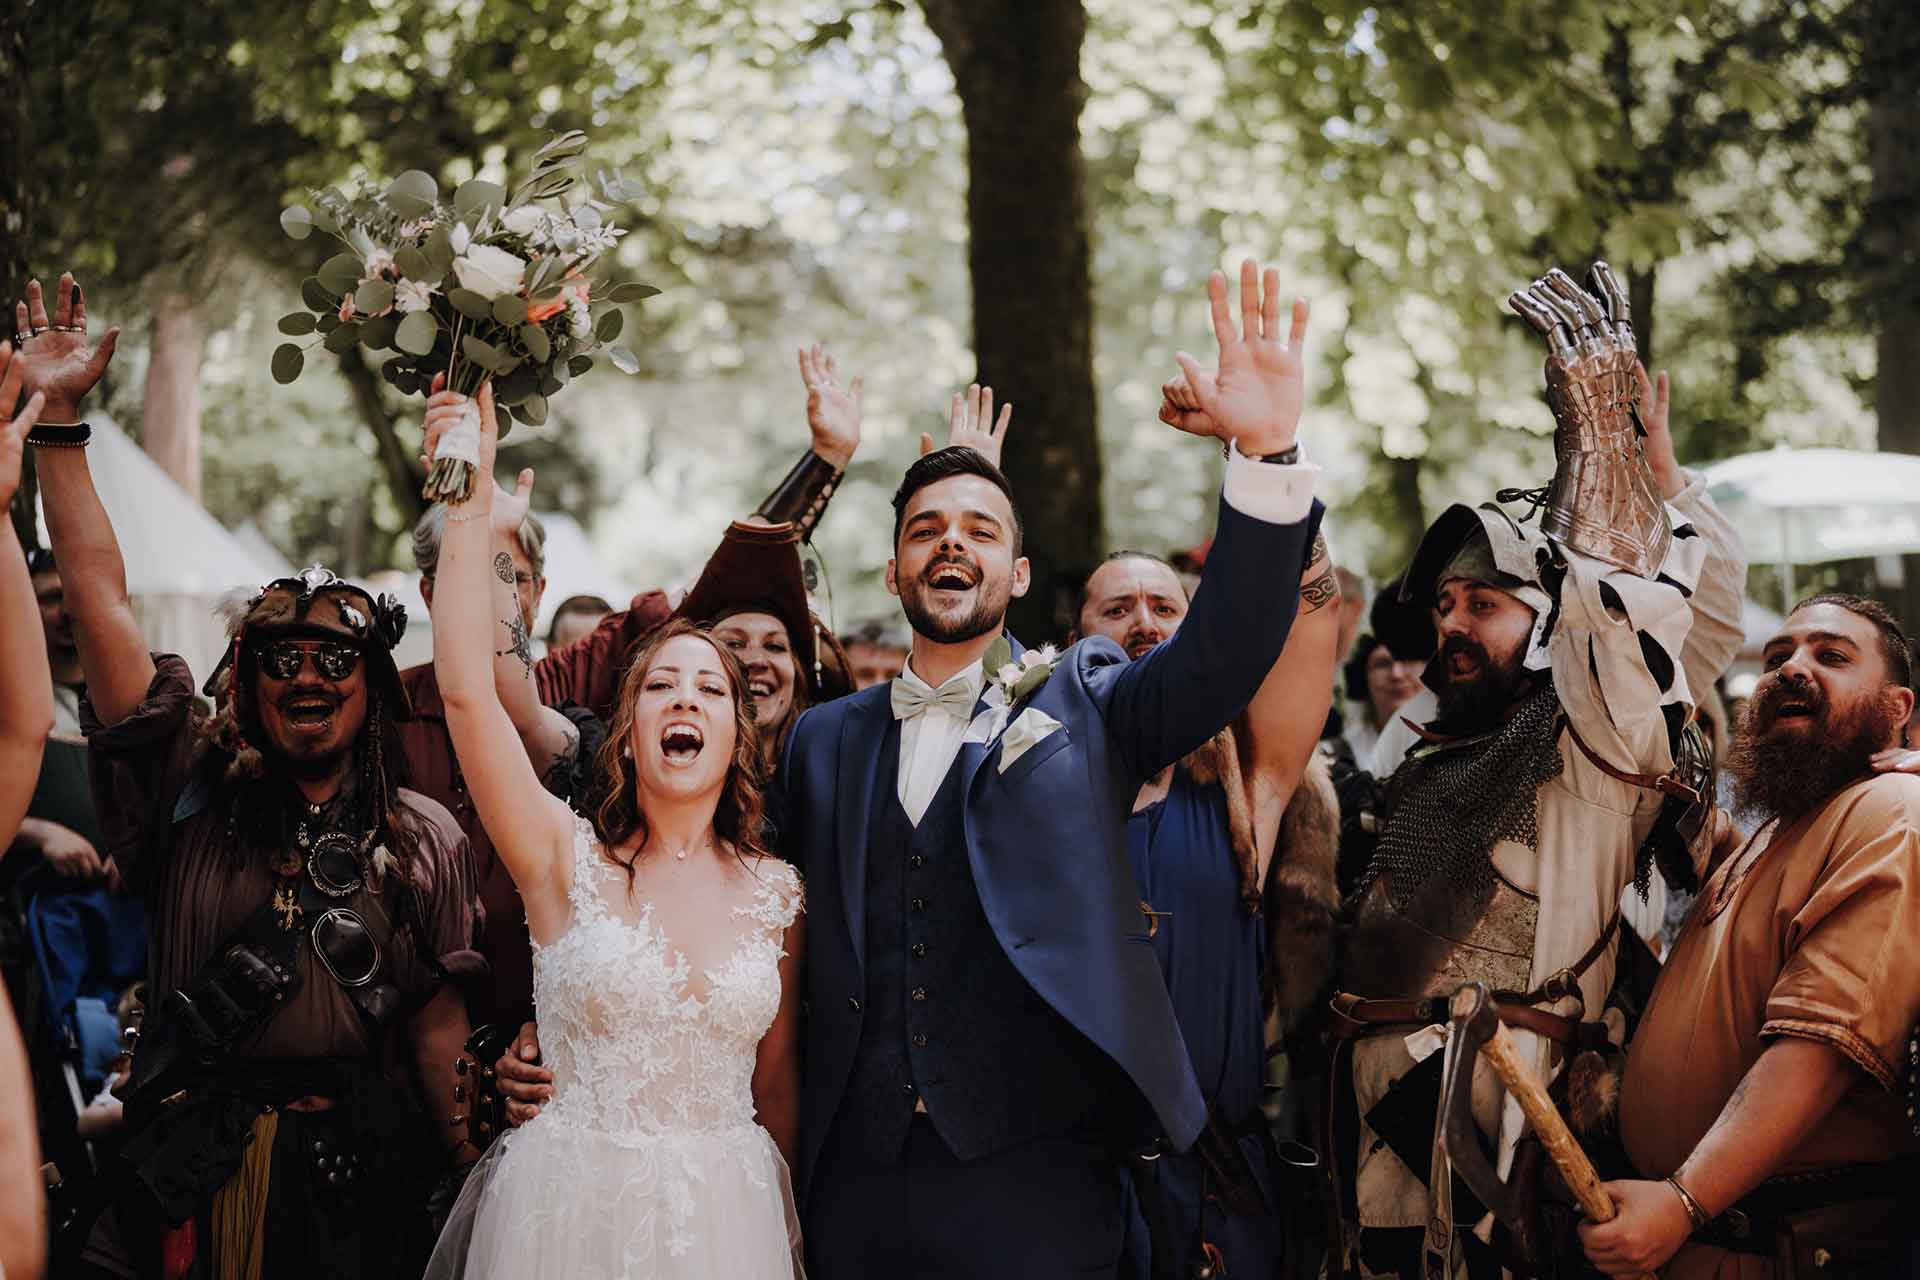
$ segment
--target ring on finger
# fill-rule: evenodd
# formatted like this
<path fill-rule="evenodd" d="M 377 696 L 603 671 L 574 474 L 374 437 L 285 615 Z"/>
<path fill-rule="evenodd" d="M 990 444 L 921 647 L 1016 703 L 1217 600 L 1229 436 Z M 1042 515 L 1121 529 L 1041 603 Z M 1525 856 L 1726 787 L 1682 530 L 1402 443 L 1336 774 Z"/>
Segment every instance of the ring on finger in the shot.
<path fill-rule="evenodd" d="M 14 341 L 17 346 L 24 346 L 34 335 L 33 331 L 29 330 L 18 330 L 14 336 Z"/>
<path fill-rule="evenodd" d="M 84 325 L 68 324 L 66 325 L 56 325 L 52 326 L 52 330 L 56 332 L 75 333 L 83 334 L 87 331 Z"/>

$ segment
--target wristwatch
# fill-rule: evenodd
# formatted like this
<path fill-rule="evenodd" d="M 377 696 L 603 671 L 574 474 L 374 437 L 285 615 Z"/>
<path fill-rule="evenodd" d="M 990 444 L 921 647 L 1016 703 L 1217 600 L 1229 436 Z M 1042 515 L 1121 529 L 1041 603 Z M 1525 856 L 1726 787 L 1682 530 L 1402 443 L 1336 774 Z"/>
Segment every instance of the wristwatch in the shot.
<path fill-rule="evenodd" d="M 1242 453 L 1241 456 L 1250 460 L 1277 465 L 1290 466 L 1298 463 L 1301 455 L 1301 446 L 1297 441 L 1287 448 L 1272 454 L 1261 455 Z M 1230 457 L 1232 453 L 1232 444 L 1223 444 L 1223 457 Z"/>

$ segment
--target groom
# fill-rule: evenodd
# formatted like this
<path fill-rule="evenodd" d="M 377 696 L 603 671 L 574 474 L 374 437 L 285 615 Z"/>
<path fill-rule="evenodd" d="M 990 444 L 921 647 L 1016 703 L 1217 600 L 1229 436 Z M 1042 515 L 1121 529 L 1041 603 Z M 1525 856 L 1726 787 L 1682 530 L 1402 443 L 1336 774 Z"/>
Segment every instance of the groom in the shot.
<path fill-rule="evenodd" d="M 886 576 L 913 629 L 909 667 L 898 680 L 810 710 L 797 723 L 777 784 L 783 848 L 808 876 L 808 999 L 799 1181 L 811 1271 L 825 1278 L 1113 1275 L 1124 1222 L 1116 1156 L 1161 1138 L 1185 1150 L 1204 1124 L 1204 1106 L 1154 958 L 1122 828 L 1140 784 L 1205 741 L 1245 707 L 1283 648 L 1320 509 L 1311 494 L 1316 468 L 1297 459 L 1306 304 L 1295 302 L 1288 336 L 1280 335 L 1277 273 L 1241 271 L 1243 333 L 1236 330 L 1221 275 L 1209 281 L 1220 359 L 1216 373 L 1179 358 L 1229 456 L 1216 538 L 1190 615 L 1172 639 L 1135 663 L 1107 638 L 1091 638 L 1025 675 L 1008 705 L 987 656 L 1001 638 L 1008 601 L 1029 587 L 1018 512 L 1004 476 L 972 449 L 945 448 L 910 467 L 895 497 L 895 548 Z"/>

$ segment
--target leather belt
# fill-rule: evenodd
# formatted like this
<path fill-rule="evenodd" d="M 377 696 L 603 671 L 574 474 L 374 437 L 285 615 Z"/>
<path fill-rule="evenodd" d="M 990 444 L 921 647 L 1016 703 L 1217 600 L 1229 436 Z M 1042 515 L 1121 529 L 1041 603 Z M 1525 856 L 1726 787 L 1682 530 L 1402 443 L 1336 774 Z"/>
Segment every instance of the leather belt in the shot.
<path fill-rule="evenodd" d="M 1411 999 L 1368 999 L 1342 992 L 1332 997 L 1330 1032 L 1335 1040 L 1349 1040 L 1394 1026 L 1446 1025 L 1451 1015 L 1446 997 Z M 1581 1044 L 1580 1023 L 1574 1018 L 1555 1014 L 1524 1003 L 1495 997 L 1492 1004 L 1502 1022 L 1512 1027 L 1527 1030 L 1572 1048 Z"/>

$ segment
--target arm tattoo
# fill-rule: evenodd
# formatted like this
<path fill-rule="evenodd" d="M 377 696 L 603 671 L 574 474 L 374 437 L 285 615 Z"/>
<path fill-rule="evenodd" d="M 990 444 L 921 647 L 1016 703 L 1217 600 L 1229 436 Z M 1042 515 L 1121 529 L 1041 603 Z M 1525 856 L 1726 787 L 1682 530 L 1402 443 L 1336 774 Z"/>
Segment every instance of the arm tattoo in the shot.
<path fill-rule="evenodd" d="M 1307 562 L 1309 566 L 1326 559 L 1329 557 L 1329 548 L 1324 531 L 1316 531 L 1316 536 L 1309 553 Z"/>
<path fill-rule="evenodd" d="M 494 557 L 493 566 L 496 577 L 505 584 L 511 587 L 515 585 L 515 575 L 514 566 L 510 555 L 506 552 L 500 552 Z"/>
<path fill-rule="evenodd" d="M 1341 594 L 1338 579 L 1332 567 L 1328 568 L 1300 588 L 1300 599 L 1305 612 L 1314 612 L 1337 600 Z"/>
<path fill-rule="evenodd" d="M 516 614 L 502 621 L 507 628 L 509 643 L 507 648 L 496 650 L 495 656 L 504 656 L 512 654 L 521 660 L 528 674 L 531 675 L 533 664 L 528 631 L 522 618 Z"/>
<path fill-rule="evenodd" d="M 577 729 L 569 722 L 560 749 L 552 754 L 545 768 L 540 774 L 543 786 L 550 792 L 563 799 L 571 799 L 571 771 L 580 746 L 580 735 Z"/>

